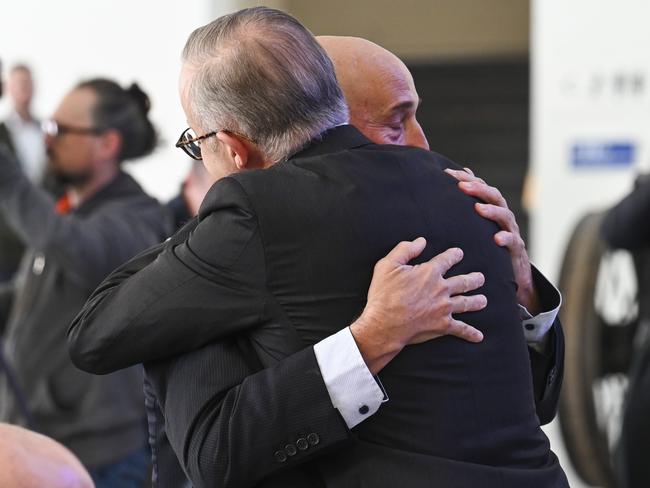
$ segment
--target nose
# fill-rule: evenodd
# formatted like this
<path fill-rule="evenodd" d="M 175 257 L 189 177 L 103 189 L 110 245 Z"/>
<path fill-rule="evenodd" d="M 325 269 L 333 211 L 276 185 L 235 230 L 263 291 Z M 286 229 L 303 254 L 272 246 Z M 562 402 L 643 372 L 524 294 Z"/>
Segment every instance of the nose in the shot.
<path fill-rule="evenodd" d="M 405 141 L 406 145 L 422 148 L 427 150 L 429 149 L 429 145 L 425 135 L 418 121 L 413 119 L 413 123 L 409 125 L 406 135 Z"/>

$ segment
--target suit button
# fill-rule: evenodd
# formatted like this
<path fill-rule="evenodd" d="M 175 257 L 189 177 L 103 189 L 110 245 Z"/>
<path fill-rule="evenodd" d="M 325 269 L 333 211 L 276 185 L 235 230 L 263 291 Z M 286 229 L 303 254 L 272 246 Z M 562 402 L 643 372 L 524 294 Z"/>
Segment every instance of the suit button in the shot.
<path fill-rule="evenodd" d="M 307 449 L 308 449 L 309 445 L 306 439 L 304 438 L 300 438 L 296 441 L 296 445 L 298 449 L 303 451 Z"/>
<path fill-rule="evenodd" d="M 358 410 L 360 414 L 364 415 L 368 413 L 369 411 L 369 407 L 366 405 L 362 405 Z"/>
<path fill-rule="evenodd" d="M 294 456 L 297 452 L 297 451 L 296 447 L 292 444 L 287 444 L 284 449 L 287 455 L 290 456 Z"/>
<path fill-rule="evenodd" d="M 316 446 L 320 441 L 318 434 L 314 433 L 310 433 L 307 437 L 307 439 L 308 443 L 312 446 Z"/>
<path fill-rule="evenodd" d="M 274 454 L 277 461 L 281 463 L 285 462 L 287 460 L 287 456 L 285 452 L 281 450 L 277 450 Z"/>

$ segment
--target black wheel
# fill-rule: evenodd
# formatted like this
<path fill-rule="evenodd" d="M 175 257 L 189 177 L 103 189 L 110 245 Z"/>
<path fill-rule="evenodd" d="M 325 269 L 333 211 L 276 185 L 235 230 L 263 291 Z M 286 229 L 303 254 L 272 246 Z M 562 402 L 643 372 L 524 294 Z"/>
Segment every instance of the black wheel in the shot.
<path fill-rule="evenodd" d="M 589 484 L 609 488 L 616 488 L 612 460 L 621 429 L 623 405 L 628 383 L 627 373 L 630 366 L 633 349 L 633 339 L 638 317 L 638 280 L 633 258 L 629 252 L 609 250 L 599 236 L 603 213 L 586 215 L 575 228 L 565 254 L 560 277 L 560 286 L 564 299 L 560 314 L 566 337 L 565 374 L 562 394 L 560 398 L 559 417 L 562 434 L 570 457 L 580 477 Z"/>

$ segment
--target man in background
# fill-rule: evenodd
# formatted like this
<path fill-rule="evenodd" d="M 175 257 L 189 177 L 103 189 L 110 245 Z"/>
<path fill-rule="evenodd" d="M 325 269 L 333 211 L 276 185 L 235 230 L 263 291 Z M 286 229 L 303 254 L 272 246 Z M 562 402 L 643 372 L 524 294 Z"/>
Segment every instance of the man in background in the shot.
<path fill-rule="evenodd" d="M 16 280 L 0 294 L 0 316 L 6 324 L 2 345 L 5 359 L 16 377 L 13 390 L 6 375 L 0 376 L 0 420 L 11 424 L 25 425 L 56 440 L 72 451 L 88 469 L 98 488 L 127 487 L 139 488 L 147 475 L 149 463 L 140 367 L 101 377 L 86 374 L 71 364 L 66 345 L 67 327 L 94 288 L 115 268 L 142 250 L 163 240 L 172 230 L 165 209 L 145 192 L 122 168 L 122 162 L 148 155 L 156 146 L 156 132 L 148 116 L 150 105 L 147 95 L 136 85 L 125 88 L 108 79 L 94 79 L 80 83 L 65 96 L 46 127 L 49 164 L 66 193 L 58 200 L 29 180 L 6 148 L 0 146 L 0 212 L 11 227 L 29 246 Z"/>
<path fill-rule="evenodd" d="M 167 203 L 167 207 L 170 211 L 173 217 L 175 229 L 179 229 L 184 225 L 197 216 L 201 204 L 206 194 L 216 180 L 207 172 L 201 161 L 192 160 L 190 169 L 181 186 L 179 194 Z"/>
<path fill-rule="evenodd" d="M 41 129 L 40 123 L 30 111 L 34 93 L 34 85 L 31 70 L 25 65 L 20 64 L 13 66 L 9 72 L 5 86 L 11 106 L 10 111 L 6 119 L 0 123 L 0 144 L 4 144 L 15 156 L 20 167 L 31 182 L 35 184 L 40 184 L 42 179 L 45 160 L 44 135 Z M 7 223 L 4 216 L 0 215 L 0 282 L 9 282 L 17 270 L 25 249 L 25 244 Z"/>
<path fill-rule="evenodd" d="M 17 64 L 10 69 L 7 77 L 6 86 L 7 95 L 11 104 L 11 109 L 8 115 L 1 124 L 7 132 L 10 138 L 10 145 L 14 150 L 23 170 L 28 178 L 35 183 L 39 183 L 42 179 L 45 162 L 45 154 L 44 135 L 42 131 L 40 121 L 32 114 L 32 103 L 34 95 L 34 83 L 32 73 L 29 67 L 23 64 Z"/>

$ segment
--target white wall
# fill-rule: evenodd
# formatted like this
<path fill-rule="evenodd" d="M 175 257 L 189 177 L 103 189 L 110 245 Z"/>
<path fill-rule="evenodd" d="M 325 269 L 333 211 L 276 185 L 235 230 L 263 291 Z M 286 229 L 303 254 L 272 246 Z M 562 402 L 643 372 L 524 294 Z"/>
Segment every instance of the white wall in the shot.
<path fill-rule="evenodd" d="M 531 161 L 536 184 L 536 209 L 533 214 L 532 247 L 534 259 L 552 277 L 557 277 L 567 239 L 577 219 L 587 211 L 609 207 L 630 190 L 635 172 L 650 168 L 650 59 L 647 49 L 650 44 L 650 31 L 647 27 L 647 20 L 650 16 L 650 3 L 638 0 L 536 0 L 532 10 L 532 108 Z M 572 164 L 570 148 L 576 143 L 585 141 L 591 143 L 627 141 L 636 147 L 636 155 L 631 166 L 619 167 L 612 165 L 590 168 L 577 168 Z M 639 90 L 631 88 L 636 78 L 641 79 L 642 86 Z"/>
<path fill-rule="evenodd" d="M 113 78 L 124 84 L 137 81 L 150 96 L 152 101 L 151 115 L 162 136 L 161 146 L 153 155 L 129 166 L 129 170 L 134 174 L 150 193 L 164 200 L 174 195 L 188 166 L 187 158 L 173 146 L 180 133 L 187 125 L 178 100 L 177 87 L 180 54 L 187 37 L 192 30 L 221 14 L 234 10 L 234 0 L 113 0 L 109 1 L 55 0 L 21 0 L 3 4 L 0 15 L 0 55 L 5 69 L 14 62 L 24 61 L 34 68 L 37 84 L 36 114 L 45 118 L 50 115 L 63 95 L 80 79 L 99 75 Z M 6 110 L 6 105 L 2 105 L 2 115 Z"/>
<path fill-rule="evenodd" d="M 532 68 L 531 161 L 535 194 L 535 208 L 532 214 L 532 259 L 552 280 L 557 281 L 564 252 L 573 227 L 586 212 L 608 208 L 630 190 L 636 172 L 650 169 L 650 57 L 647 52 L 650 41 L 647 20 L 650 16 L 650 3 L 639 0 L 533 0 L 531 12 L 531 64 Z M 618 142 L 630 144 L 636 149 L 630 165 L 618 166 L 603 158 L 604 165 L 596 167 L 576 167 L 570 149 L 580 142 L 596 148 L 600 145 Z M 552 444 L 567 472 L 572 488 L 584 487 L 573 472 L 563 448 L 556 423 L 547 428 Z"/>

